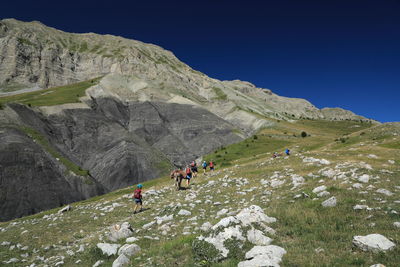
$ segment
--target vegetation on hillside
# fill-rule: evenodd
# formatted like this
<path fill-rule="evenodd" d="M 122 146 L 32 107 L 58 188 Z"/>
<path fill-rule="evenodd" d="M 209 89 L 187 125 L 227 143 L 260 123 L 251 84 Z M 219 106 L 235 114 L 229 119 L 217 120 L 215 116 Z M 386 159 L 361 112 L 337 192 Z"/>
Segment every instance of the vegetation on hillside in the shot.
<path fill-rule="evenodd" d="M 64 157 L 51 146 L 47 139 L 37 131 L 29 127 L 20 127 L 19 129 L 21 130 L 34 140 L 34 141 L 38 143 L 49 153 L 55 158 L 57 159 L 66 167 L 67 171 L 71 171 L 77 175 L 84 176 L 89 176 L 89 171 L 83 169 L 68 159 Z"/>
<path fill-rule="evenodd" d="M 9 96 L 0 97 L 0 104 L 15 102 L 23 104 L 30 106 L 49 106 L 80 102 L 79 98 L 85 96 L 85 90 L 99 82 L 100 78 L 96 78 L 90 80 L 69 85 L 50 88 L 42 90 L 15 95 Z"/>

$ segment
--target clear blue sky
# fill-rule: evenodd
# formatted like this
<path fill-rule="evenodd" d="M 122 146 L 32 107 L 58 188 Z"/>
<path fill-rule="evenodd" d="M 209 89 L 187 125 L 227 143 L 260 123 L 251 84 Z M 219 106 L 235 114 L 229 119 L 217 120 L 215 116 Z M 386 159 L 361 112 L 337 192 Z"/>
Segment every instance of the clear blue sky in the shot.
<path fill-rule="evenodd" d="M 225 0 L 179 1 L 170 0 L 124 1 L 114 0 L 100 1 L 43 1 L 39 0 L 31 1 L 10 0 L 1 2 L 0 18 L 14 18 L 26 21 L 38 20 L 47 25 L 69 32 L 90 32 L 114 34 L 159 45 L 171 51 L 180 59 L 194 68 L 214 78 L 225 80 L 237 79 L 249 81 L 260 87 L 268 88 L 279 95 L 304 98 L 308 100 L 318 107 L 340 107 L 352 110 L 358 114 L 384 122 L 389 121 L 400 121 L 400 27 L 400 0 L 320 0 L 316 1 L 282 0 L 269 1 L 265 0 L 229 1 Z"/>

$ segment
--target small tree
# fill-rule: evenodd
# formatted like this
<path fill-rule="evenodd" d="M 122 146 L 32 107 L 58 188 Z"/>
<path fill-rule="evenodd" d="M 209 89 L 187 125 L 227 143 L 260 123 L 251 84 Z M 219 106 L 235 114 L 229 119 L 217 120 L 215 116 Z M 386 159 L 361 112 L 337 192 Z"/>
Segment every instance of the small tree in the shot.
<path fill-rule="evenodd" d="M 302 130 L 301 135 L 303 138 L 307 137 L 307 134 L 304 130 L 303 132 Z"/>

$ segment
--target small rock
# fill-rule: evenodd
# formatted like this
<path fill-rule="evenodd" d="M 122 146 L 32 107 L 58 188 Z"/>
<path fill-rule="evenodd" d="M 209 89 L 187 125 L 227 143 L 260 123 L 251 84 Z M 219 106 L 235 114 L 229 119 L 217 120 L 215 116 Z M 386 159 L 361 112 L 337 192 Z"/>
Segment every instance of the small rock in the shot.
<path fill-rule="evenodd" d="M 364 209 L 369 210 L 373 210 L 366 205 L 358 205 L 358 204 L 354 206 L 353 209 L 354 210 L 362 210 Z"/>
<path fill-rule="evenodd" d="M 323 191 L 319 193 L 316 195 L 319 197 L 326 197 L 330 195 L 331 194 L 327 191 Z"/>
<path fill-rule="evenodd" d="M 262 231 L 256 229 L 252 229 L 247 232 L 247 238 L 249 242 L 255 245 L 264 246 L 269 245 L 272 241 L 272 239 L 264 235 Z"/>
<path fill-rule="evenodd" d="M 321 203 L 323 204 L 320 204 L 324 207 L 335 207 L 337 205 L 337 201 L 336 197 L 332 197 L 328 199 Z"/>
<path fill-rule="evenodd" d="M 76 252 L 79 253 L 84 252 L 85 248 L 84 249 L 84 245 L 81 244 L 79 248 Z"/>
<path fill-rule="evenodd" d="M 19 262 L 19 259 L 15 258 L 13 258 L 9 259 L 9 260 L 5 262 L 7 264 Z"/>
<path fill-rule="evenodd" d="M 134 244 L 124 244 L 118 251 L 118 255 L 124 254 L 128 257 L 134 256 L 135 254 L 139 253 L 141 249 L 140 248 L 138 245 Z"/>
<path fill-rule="evenodd" d="M 133 235 L 133 230 L 129 222 L 125 222 L 120 225 L 116 224 L 116 225 L 110 227 L 110 232 L 108 236 L 108 239 L 111 241 L 115 242 L 121 239 L 129 237 L 132 235 Z"/>
<path fill-rule="evenodd" d="M 394 222 L 393 225 L 394 226 L 398 228 L 400 228 L 400 222 Z"/>
<path fill-rule="evenodd" d="M 126 239 L 126 243 L 133 243 L 139 240 L 138 238 L 134 237 L 130 237 Z"/>
<path fill-rule="evenodd" d="M 72 210 L 72 207 L 69 205 L 66 206 L 58 211 L 58 214 L 61 214 L 68 211 Z"/>
<path fill-rule="evenodd" d="M 124 266 L 128 264 L 129 264 L 130 261 L 128 257 L 123 254 L 119 255 L 117 259 L 113 262 L 112 267 L 117 267 Z"/>
<path fill-rule="evenodd" d="M 316 248 L 314 251 L 319 254 L 320 253 L 326 251 L 324 249 L 319 247 L 320 248 Z"/>
<path fill-rule="evenodd" d="M 219 216 L 221 216 L 227 213 L 228 213 L 229 210 L 227 209 L 221 209 L 223 210 L 218 211 L 216 215 Z"/>
<path fill-rule="evenodd" d="M 109 256 L 118 254 L 117 253 L 117 251 L 120 246 L 119 244 L 100 243 L 99 243 L 98 242 L 97 247 L 104 253 L 102 254 Z"/>
<path fill-rule="evenodd" d="M 95 265 L 94 263 L 92 267 L 96 267 L 101 265 L 105 262 L 102 260 L 97 260 L 99 261 L 96 261 Z"/>
<path fill-rule="evenodd" d="M 283 256 L 287 252 L 283 248 L 273 245 L 267 246 L 256 246 L 246 253 L 245 258 L 249 260 L 238 263 L 238 267 L 250 267 L 273 266 L 278 266 Z"/>
<path fill-rule="evenodd" d="M 205 222 L 205 224 L 204 222 L 200 228 L 201 230 L 205 232 L 209 230 L 210 228 L 211 230 L 212 224 L 208 222 Z"/>
<path fill-rule="evenodd" d="M 370 178 L 370 176 L 366 174 L 363 175 L 358 178 L 358 181 L 364 183 L 368 183 Z"/>
<path fill-rule="evenodd" d="M 156 222 L 157 221 L 153 221 L 151 222 L 146 224 L 142 226 L 143 229 L 147 229 L 154 225 Z"/>
<path fill-rule="evenodd" d="M 320 191 L 324 191 L 328 188 L 324 185 L 320 186 L 319 186 L 315 188 L 314 188 L 312 192 L 315 193 L 322 192 Z"/>
<path fill-rule="evenodd" d="M 178 213 L 178 215 L 186 216 L 190 216 L 191 214 L 191 212 L 187 210 L 183 209 L 181 209 Z"/>
<path fill-rule="evenodd" d="M 363 185 L 359 183 L 356 183 L 351 186 L 354 188 L 359 189 L 363 188 Z"/>
<path fill-rule="evenodd" d="M 394 194 L 388 190 L 384 189 L 380 188 L 382 189 L 379 189 L 375 192 L 383 194 L 387 196 L 391 196 Z"/>

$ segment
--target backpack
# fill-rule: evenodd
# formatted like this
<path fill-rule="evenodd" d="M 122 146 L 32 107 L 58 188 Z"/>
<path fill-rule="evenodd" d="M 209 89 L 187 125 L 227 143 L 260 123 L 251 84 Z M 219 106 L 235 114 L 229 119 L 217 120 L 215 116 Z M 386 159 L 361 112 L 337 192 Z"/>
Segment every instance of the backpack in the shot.
<path fill-rule="evenodd" d="M 190 174 L 191 173 L 191 169 L 189 168 L 186 169 L 186 174 Z"/>
<path fill-rule="evenodd" d="M 215 166 L 214 165 L 213 162 L 210 162 L 209 165 L 211 167 Z"/>
<path fill-rule="evenodd" d="M 140 199 L 141 197 L 141 190 L 139 189 L 135 189 L 134 194 L 134 198 L 136 199 Z"/>
<path fill-rule="evenodd" d="M 206 166 L 207 168 L 207 163 L 205 162 L 204 161 L 202 165 L 204 169 Z"/>
<path fill-rule="evenodd" d="M 193 161 L 191 164 L 191 167 L 194 167 L 195 165 L 195 163 Z"/>

